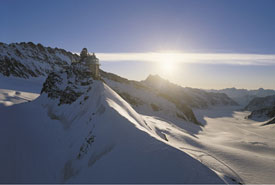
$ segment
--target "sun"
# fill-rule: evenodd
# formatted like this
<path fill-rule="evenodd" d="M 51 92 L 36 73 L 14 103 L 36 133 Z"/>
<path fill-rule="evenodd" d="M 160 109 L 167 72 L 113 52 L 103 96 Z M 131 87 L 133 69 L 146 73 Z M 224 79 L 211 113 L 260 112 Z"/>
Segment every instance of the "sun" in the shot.
<path fill-rule="evenodd" d="M 173 53 L 159 53 L 159 60 L 160 58 L 159 62 L 160 72 L 165 75 L 170 75 L 174 73 L 177 67 L 177 60 L 178 62 L 177 54 Z"/>

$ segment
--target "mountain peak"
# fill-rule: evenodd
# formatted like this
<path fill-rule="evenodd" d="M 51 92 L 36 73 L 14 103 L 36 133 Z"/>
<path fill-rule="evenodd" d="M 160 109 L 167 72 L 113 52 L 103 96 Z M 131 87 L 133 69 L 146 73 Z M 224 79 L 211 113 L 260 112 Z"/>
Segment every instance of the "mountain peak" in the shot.
<path fill-rule="evenodd" d="M 50 72 L 60 70 L 74 62 L 79 60 L 79 56 L 70 52 L 57 48 L 45 47 L 41 44 L 35 44 L 31 42 L 26 43 L 25 41 L 20 43 L 14 43 L 8 44 L 0 43 L 0 72 L 5 76 L 12 76 L 22 78 L 27 78 L 43 76 L 47 76 Z"/>
<path fill-rule="evenodd" d="M 167 80 L 166 80 L 159 75 L 157 74 L 149 74 L 148 77 L 143 81 L 169 81 Z"/>
<path fill-rule="evenodd" d="M 153 75 L 151 74 L 143 81 L 140 82 L 153 86 L 160 88 L 165 87 L 170 85 L 177 86 L 177 85 L 170 82 L 166 79 L 164 79 L 164 78 L 157 74 Z"/>

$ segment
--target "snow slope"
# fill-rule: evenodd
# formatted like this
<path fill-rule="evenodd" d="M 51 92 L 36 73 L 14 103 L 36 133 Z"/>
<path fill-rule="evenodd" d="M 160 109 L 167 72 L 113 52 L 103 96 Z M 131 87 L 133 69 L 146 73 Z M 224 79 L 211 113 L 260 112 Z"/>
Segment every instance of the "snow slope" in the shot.
<path fill-rule="evenodd" d="M 275 181 L 274 173 L 275 175 L 275 129 L 274 125 L 270 125 L 262 127 L 263 122 L 259 122 L 246 119 L 244 118 L 251 112 L 246 112 L 234 111 L 234 109 L 214 109 L 210 110 L 197 110 L 196 114 L 199 120 L 203 118 L 207 123 L 203 131 L 197 135 L 199 141 L 203 142 L 203 150 L 207 152 L 210 155 L 218 159 L 227 165 L 241 177 L 242 181 L 247 184 L 273 184 Z"/>
<path fill-rule="evenodd" d="M 99 81 L 91 81 L 90 85 L 77 88 L 85 93 L 78 97 L 74 102 L 61 104 L 57 102 L 60 97 L 50 98 L 48 93 L 43 92 L 41 96 L 32 102 L 6 107 L 0 107 L 1 116 L 0 141 L 1 148 L 5 148 L 0 154 L 0 179 L 1 183 L 85 183 L 220 183 L 224 182 L 219 176 L 203 164 L 181 151 L 166 144 L 162 138 L 158 139 L 149 133 L 151 129 L 142 116 L 135 112 L 125 101 L 106 85 Z M 59 89 L 66 89 L 68 80 L 64 77 Z"/>
<path fill-rule="evenodd" d="M 259 130 L 260 123 L 243 119 L 247 113 L 237 112 L 229 109 L 195 110 L 200 122 L 207 122 L 205 128 L 197 134 L 190 131 L 177 127 L 174 123 L 165 121 L 157 117 L 147 116 L 139 114 L 125 101 L 106 85 L 99 81 L 92 81 L 91 90 L 85 93 L 71 104 L 58 105 L 58 99 L 50 99 L 47 93 L 43 93 L 39 98 L 32 102 L 6 107 L 0 107 L 1 118 L 0 139 L 0 145 L 5 148 L 0 155 L 0 175 L 1 183 L 103 183 L 233 183 L 237 182 L 248 183 L 274 183 L 274 160 L 275 162 L 274 129 L 271 125 Z M 82 91 L 87 91 L 89 86 L 83 87 Z"/>
<path fill-rule="evenodd" d="M 178 122 L 178 126 L 192 125 L 196 125 L 193 123 L 200 124 L 196 119 L 193 113 L 192 109 L 183 104 L 178 105 L 162 97 L 157 95 L 152 91 L 144 87 L 140 87 L 142 88 L 137 87 L 133 84 L 129 84 L 121 83 L 107 79 L 103 80 L 109 85 L 122 97 L 139 113 L 142 114 L 161 117 L 166 120 L 173 120 L 174 122 Z M 198 125 L 197 130 L 201 128 Z"/>
<path fill-rule="evenodd" d="M 224 94 L 218 93 L 208 93 L 204 91 L 198 89 L 184 88 L 175 84 L 170 83 L 169 81 L 165 80 L 158 76 L 154 76 L 150 75 L 146 80 L 141 82 L 128 80 L 119 76 L 101 71 L 101 75 L 106 83 L 114 90 L 124 99 L 139 113 L 151 116 L 155 116 L 160 117 L 165 120 L 178 124 L 176 125 L 182 128 L 187 129 L 188 122 L 190 123 L 193 130 L 195 129 L 197 132 L 202 129 L 199 127 L 194 128 L 193 124 L 201 125 L 194 114 L 192 108 L 204 108 L 216 106 L 229 106 L 236 105 L 236 103 Z"/>
<path fill-rule="evenodd" d="M 24 79 L 15 77 L 11 77 L 1 76 L 0 74 L 0 106 L 12 106 L 12 105 L 21 103 L 31 101 L 35 99 L 39 96 L 45 78 L 36 78 Z"/>
<path fill-rule="evenodd" d="M 21 103 L 31 101 L 39 96 L 39 94 L 33 93 L 24 92 L 20 91 L 16 91 L 4 89 L 0 89 L 0 106 L 2 105 L 6 106 L 10 106 L 12 105 Z"/>

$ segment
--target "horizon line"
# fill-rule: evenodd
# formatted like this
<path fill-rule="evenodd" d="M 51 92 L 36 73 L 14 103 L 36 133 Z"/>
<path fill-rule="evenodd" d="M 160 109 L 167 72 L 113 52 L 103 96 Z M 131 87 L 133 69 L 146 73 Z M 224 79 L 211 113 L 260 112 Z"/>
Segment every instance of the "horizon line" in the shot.
<path fill-rule="evenodd" d="M 141 52 L 137 53 L 95 53 L 101 61 L 108 62 L 124 62 L 128 61 L 128 62 L 132 61 L 139 62 L 170 62 L 179 63 L 200 64 L 215 64 L 238 65 L 251 65 L 262 66 L 275 65 L 275 54 L 261 54 L 239 53 L 194 53 L 172 52 Z"/>

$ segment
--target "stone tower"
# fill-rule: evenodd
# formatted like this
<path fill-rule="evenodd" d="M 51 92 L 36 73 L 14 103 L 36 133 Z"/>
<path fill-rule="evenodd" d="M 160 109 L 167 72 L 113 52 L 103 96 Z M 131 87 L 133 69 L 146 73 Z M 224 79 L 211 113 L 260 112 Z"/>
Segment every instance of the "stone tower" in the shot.
<path fill-rule="evenodd" d="M 80 62 L 88 67 L 89 67 L 90 70 L 94 79 L 100 79 L 100 75 L 99 68 L 100 64 L 99 63 L 99 59 L 95 56 L 94 52 L 91 56 L 88 52 L 87 48 L 83 48 L 80 55 Z"/>

